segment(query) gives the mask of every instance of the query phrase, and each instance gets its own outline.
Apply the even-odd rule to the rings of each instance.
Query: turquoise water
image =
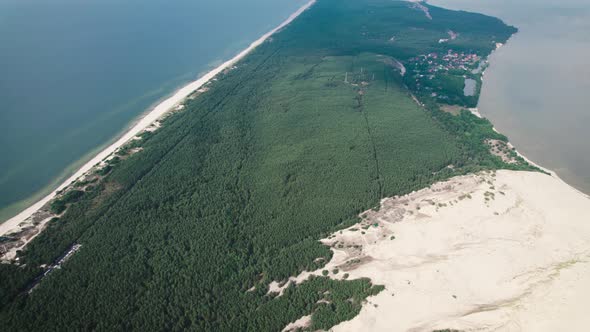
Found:
[[[0,219],[12,214],[23,205],[25,200],[50,190],[50,184],[67,175],[66,169],[73,173],[72,165],[92,157],[88,154],[110,142],[153,104],[187,82],[193,80],[222,60],[229,58],[281,22],[303,4],[306,0],[175,0],[0,0],[0,210],[12,204],[11,209],[0,212]]]
[[[492,55],[490,66],[486,72],[478,107],[481,113],[492,121],[496,128],[508,136],[520,152],[541,165],[557,172],[565,181],[586,193],[590,193],[590,101],[590,1],[586,0],[431,0],[430,3],[450,8],[481,12],[498,17],[521,29],[507,44]]]

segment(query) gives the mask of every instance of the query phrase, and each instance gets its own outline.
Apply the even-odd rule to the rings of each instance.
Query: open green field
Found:
[[[324,276],[291,287],[281,296],[267,295],[269,282],[284,280],[305,270],[316,270],[331,258],[331,251],[317,240],[355,221],[358,213],[377,206],[381,198],[410,192],[446,178],[474,170],[524,166],[503,164],[482,142],[488,137],[506,139],[492,131],[490,123],[463,112],[459,117],[444,113],[426,99],[426,108],[415,103],[390,58],[403,59],[446,47],[463,48],[486,54],[511,35],[513,29],[490,17],[429,7],[433,21],[404,2],[377,0],[319,0],[315,6],[209,86],[210,90],[187,103],[185,111],[169,116],[160,130],[143,136],[142,150],[113,165],[109,174],[99,183],[91,187],[20,254],[21,266],[0,264],[0,323],[6,331],[27,330],[177,330],[276,331],[304,315],[313,314],[312,329],[325,329],[357,315],[365,298],[382,290],[368,280],[335,281]],[[47,275],[29,296],[22,293],[42,271],[41,264],[51,264],[76,242],[83,246],[62,268]],[[437,42],[450,28],[463,34],[453,45],[442,45]]]

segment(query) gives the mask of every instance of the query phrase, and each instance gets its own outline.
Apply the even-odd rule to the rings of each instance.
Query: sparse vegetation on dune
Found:
[[[311,329],[326,329],[357,314],[365,298],[382,290],[367,280],[335,280],[319,276],[288,289],[280,296],[267,295],[270,282],[320,268],[331,258],[331,250],[317,241],[335,230],[355,224],[358,213],[376,206],[383,197],[404,194],[449,177],[474,170],[512,167],[490,153],[484,139],[491,138],[488,125],[464,113],[455,117],[437,109],[418,105],[402,82],[400,72],[382,59],[389,56],[402,60],[428,51],[464,48],[487,55],[496,41],[505,41],[514,30],[491,17],[430,7],[433,21],[403,2],[379,0],[321,0],[309,11],[207,87],[197,98],[187,101],[184,110],[168,117],[158,131],[147,133],[132,147],[143,149],[112,163],[102,179],[70,205],[64,215],[34,240],[19,257],[24,267],[0,264],[0,278],[11,281],[2,284],[0,322],[7,330],[42,330],[69,329],[92,330],[279,330],[302,316],[312,315]],[[30,296],[18,294],[42,271],[38,266],[51,263],[75,242],[84,245],[60,270],[46,277]],[[438,44],[438,39],[450,29],[461,34],[451,44]]]

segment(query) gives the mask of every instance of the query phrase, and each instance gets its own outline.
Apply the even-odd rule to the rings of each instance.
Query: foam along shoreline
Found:
[[[218,67],[209,72],[199,79],[188,84],[175,92],[173,95],[156,106],[142,118],[128,131],[114,143],[103,150],[81,167],[55,190],[48,195],[15,216],[0,224],[0,235],[6,234],[16,228],[55,197],[58,192],[62,190],[89,171],[96,165],[115,152],[115,151],[151,125],[157,120],[167,113],[172,110],[192,93],[197,90],[216,76],[242,59],[271,36],[286,26],[314,4],[317,0],[310,0],[274,29],[265,34],[233,58],[225,62]]]

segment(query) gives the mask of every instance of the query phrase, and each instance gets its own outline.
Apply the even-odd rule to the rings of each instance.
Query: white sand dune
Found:
[[[350,278],[369,277],[374,283],[386,286],[383,292],[369,299],[358,316],[335,327],[334,331],[431,331],[439,329],[457,329],[463,331],[588,331],[590,320],[587,310],[590,305],[590,198],[571,187],[556,177],[532,172],[500,171],[491,173],[458,177],[404,197],[383,199],[381,211],[367,211],[363,224],[352,227],[358,231],[345,230],[324,243],[331,244],[338,242],[333,259],[324,269],[338,268],[350,274]],[[354,244],[363,245],[361,250],[347,247]],[[356,257],[361,263],[349,264]],[[372,225],[364,231],[362,225]]]
[[[278,26],[255,41],[247,48],[234,57],[197,80],[190,83],[177,91],[173,95],[156,106],[140,120],[128,131],[114,143],[103,150],[85,164],[54,191],[42,199],[12,218],[1,224],[0,225],[0,236],[11,231],[37,211],[47,203],[55,196],[57,192],[63,189],[87,172],[149,126],[155,121],[174,108],[191,94],[208,82],[217,75],[226,69],[232,66],[244,57],[278,31],[286,26],[315,3],[315,0],[311,0],[300,8],[283,22]]]

